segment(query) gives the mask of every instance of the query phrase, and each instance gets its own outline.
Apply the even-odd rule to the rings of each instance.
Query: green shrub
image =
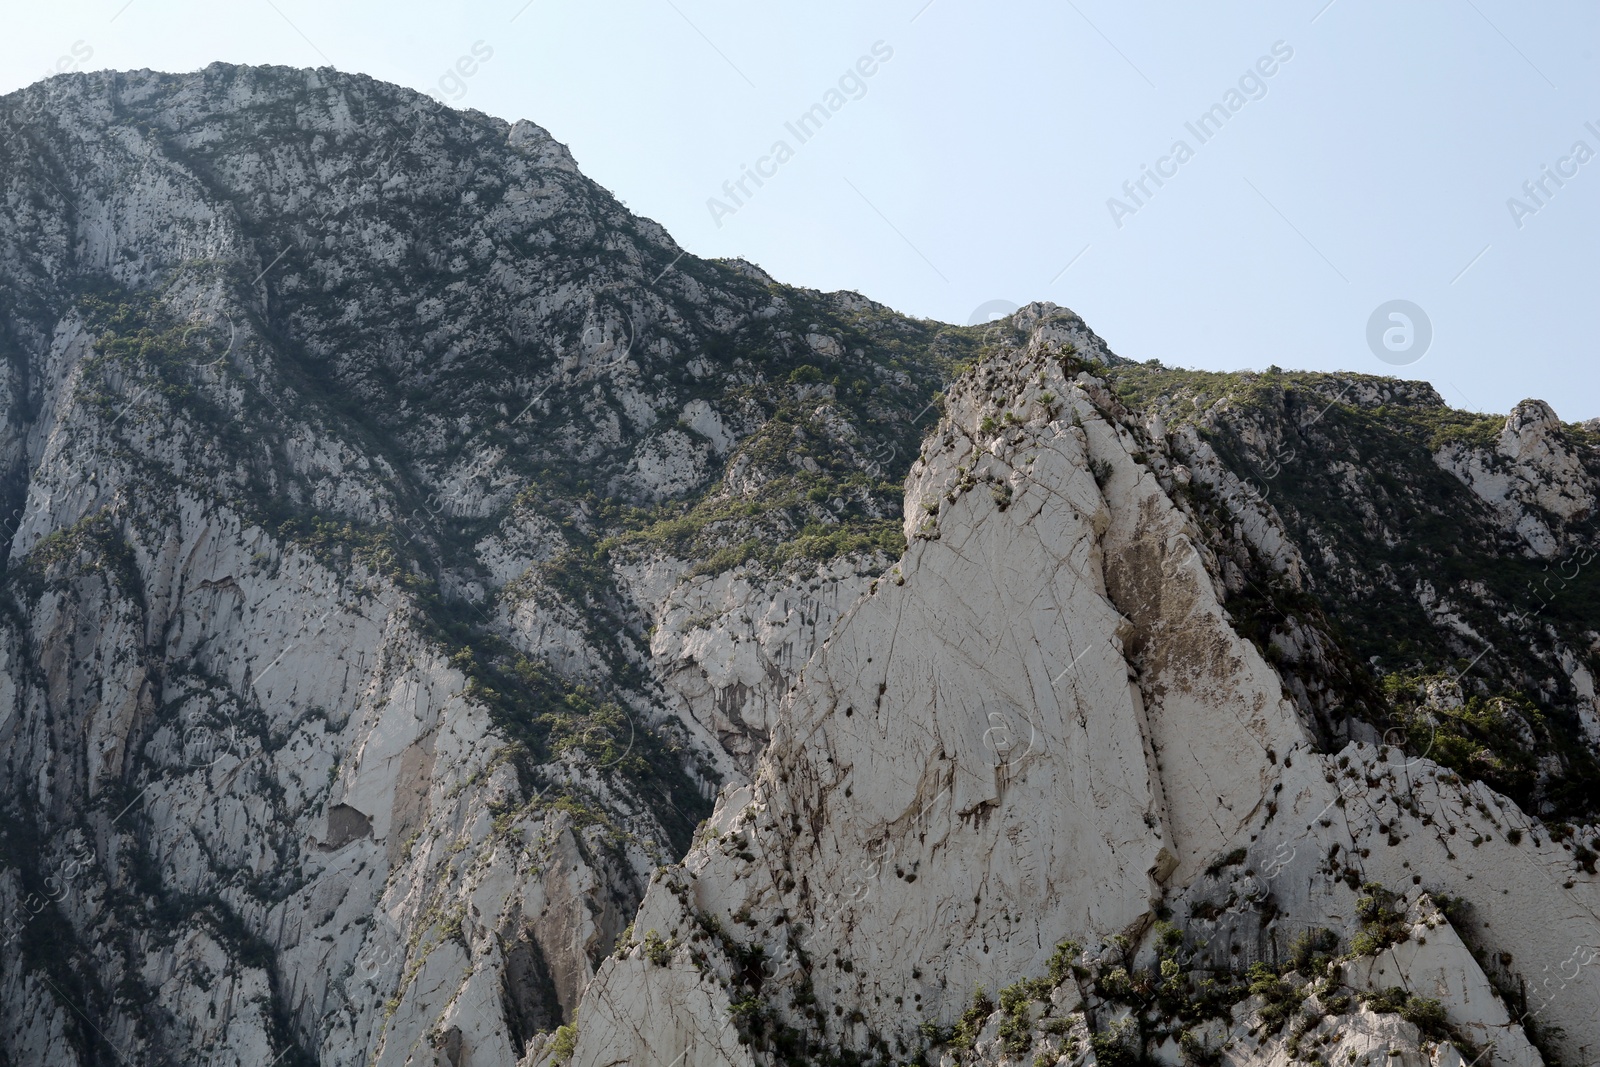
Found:
[[[1247,973],[1249,981],[1248,992],[1252,995],[1262,997],[1265,1003],[1261,1011],[1262,1028],[1267,1034],[1276,1034],[1300,1007],[1307,995],[1305,991],[1282,979],[1266,964],[1258,962],[1252,965]]]
[[[1130,1019],[1124,1019],[1107,1030],[1092,1036],[1091,1043],[1099,1067],[1140,1067],[1143,1056]]]
[[[950,1047],[967,1051],[972,1048],[978,1035],[988,1018],[995,1010],[994,1002],[989,998],[982,986],[977,986],[974,991],[973,1001],[949,1035],[947,1043]]]
[[[1409,993],[1398,986],[1362,995],[1368,1009],[1379,1014],[1397,1014],[1414,1025],[1425,1035],[1435,1040],[1455,1040],[1445,1009],[1439,1001]]]
[[[1049,977],[1053,983],[1059,985],[1078,971],[1074,963],[1081,949],[1077,942],[1068,939],[1059,942],[1047,964]]]
[[[671,960],[676,941],[664,939],[656,930],[652,929],[646,933],[643,941],[645,957],[651,962],[659,966],[666,966]]]
[[[1376,1013],[1386,1013],[1393,1014],[1398,1013],[1405,1004],[1408,996],[1405,990],[1399,987],[1390,988],[1363,994],[1362,998],[1367,1008]]]
[[[556,1029],[550,1051],[550,1060],[554,1063],[567,1063],[575,1051],[577,1032],[575,1025],[562,1025]]]
[[[1316,928],[1304,932],[1292,942],[1289,951],[1289,962],[1294,971],[1307,978],[1320,978],[1327,975],[1338,946],[1338,936],[1326,928]]]
[[[1375,955],[1391,945],[1404,941],[1409,934],[1409,926],[1397,895],[1380,884],[1368,882],[1362,886],[1363,895],[1358,898],[1356,905],[1357,916],[1362,925],[1362,931],[1352,940],[1352,952],[1358,956]]]
[[[1185,1064],[1189,1067],[1215,1067],[1222,1061],[1222,1050],[1207,1047],[1191,1030],[1184,1030],[1179,1037],[1179,1046]]]
[[[1425,1034],[1439,1040],[1449,1040],[1449,1024],[1445,1009],[1439,1001],[1411,995],[1399,1009],[1401,1017],[1416,1026]]]
[[[1000,1006],[1006,1015],[999,1028],[999,1036],[1006,1051],[1013,1055],[1021,1053],[1031,1042],[1031,1032],[1029,1009],[1033,991],[1031,983],[1025,981],[1016,983],[1001,990],[1000,995]]]

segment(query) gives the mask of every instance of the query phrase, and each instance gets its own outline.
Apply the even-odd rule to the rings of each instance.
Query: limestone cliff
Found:
[[[581,1007],[574,1063],[801,1062],[846,1050],[860,1061],[1080,1062],[1084,1057],[1249,1062],[1318,1056],[1325,1062],[1378,1062],[1393,1048],[1428,1060],[1432,1042],[1449,1042],[1460,1056],[1523,1064],[1596,1046],[1596,933],[1595,828],[1544,827],[1504,798],[1356,719],[1333,744],[1260,647],[1239,632],[1212,510],[1161,486],[1177,466],[1175,443],[1142,429],[1078,353],[1035,332],[1032,344],[995,352],[958,382],[906,485],[907,555],[838,625],[805,670],[752,784],[726,794],[690,856],[654,880],[635,923],[635,944],[604,965]],[[1284,573],[1315,569],[1291,555],[1276,511],[1260,506],[1258,540],[1278,547]],[[1518,959],[1563,971],[1564,979],[1531,998]],[[1422,1028],[1381,1031],[1374,1005]]]
[[[1452,412],[1424,385],[1354,375],[1202,374],[1122,361],[1072,312],[1039,303],[986,330],[915,321],[856,295],[785,287],[747,262],[698,260],[586,179],[550,135],[339,72],[213,66],[199,73],[64,75],[0,99],[0,509],[8,513],[0,606],[0,1063],[424,1064],[1011,1063],[1589,1063],[1600,1046],[1597,894],[1600,619],[1592,557],[1600,437],[1529,400],[1506,419]]]

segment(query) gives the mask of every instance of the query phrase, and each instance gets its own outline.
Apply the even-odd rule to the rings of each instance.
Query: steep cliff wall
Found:
[[[7,540],[0,607],[0,1061],[22,1063],[616,1064],[859,1062],[1351,1063],[1589,1062],[1600,1043],[1595,857],[1600,625],[1592,556],[1600,440],[1530,400],[1505,419],[1450,411],[1425,385],[1352,375],[1202,374],[1122,361],[1071,311],[1035,304],[984,330],[912,320],[854,294],[794,290],[746,263],[697,260],[593,184],[539,127],[442,109],[408,91],[337,72],[215,66],[199,73],[66,75],[0,99],[0,494]]]
[[[725,794],[707,832],[682,864],[655,878],[634,927],[638,944],[604,966],[582,1006],[574,1063],[800,1062],[841,1049],[867,1060],[970,1055],[1024,1063],[1112,1052],[1119,1018],[1138,1020],[1128,1056],[1171,1049],[1261,1063],[1285,1055],[1281,1042],[1258,1047],[1193,1023],[1247,1017],[1266,998],[1317,998],[1295,1029],[1297,1046],[1334,1005],[1395,986],[1438,1004],[1436,1016],[1408,1007],[1471,1057],[1489,1043],[1503,1062],[1538,1062],[1521,1020],[1537,1025],[1549,1049],[1579,1053],[1597,1043],[1595,971],[1572,965],[1573,946],[1594,945],[1600,892],[1582,850],[1540,828],[1504,799],[1392,744],[1325,744],[1279,674],[1229,616],[1226,572],[1202,529],[1207,517],[1168,497],[1156,472],[1171,465],[1167,441],[1136,434],[1125,411],[1075,353],[1037,332],[1031,345],[997,353],[959,380],[906,485],[907,556],[836,628],[806,669],[753,785]],[[1569,964],[1560,994],[1531,1007],[1507,974],[1517,959]],[[1279,980],[1248,966],[1286,963],[1320,936],[1349,959]],[[972,989],[1009,992],[986,1055]],[[1442,917],[1407,915],[1429,897],[1445,897],[1483,966]],[[1054,1005],[1055,1037],[1033,1039],[1029,1004]],[[1074,1026],[1097,1036],[1075,1051]],[[1361,1014],[1326,1031],[1372,1023]]]

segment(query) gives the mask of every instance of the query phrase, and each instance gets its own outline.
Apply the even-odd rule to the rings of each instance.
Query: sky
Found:
[[[1074,308],[1123,357],[1205,369],[1341,369],[1429,380],[1452,407],[1502,413],[1524,397],[1544,398],[1569,422],[1600,417],[1600,374],[1594,373],[1600,206],[1600,4],[1570,0],[1518,5],[1510,0],[1286,0],[1185,5],[1129,0],[819,0],[785,5],[709,0],[497,0],[483,3],[131,0],[0,4],[0,93],[63,70],[194,70],[214,61],[338,67],[429,92],[450,105],[538,123],[569,147],[583,171],[700,256],[744,256],[787,284],[857,291],[909,314],[962,324],[1035,299]]]

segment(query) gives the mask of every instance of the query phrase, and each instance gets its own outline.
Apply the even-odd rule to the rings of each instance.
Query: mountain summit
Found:
[[[1505,418],[1454,412],[1427,385],[1353,374],[1189,372],[1120,359],[1070,310],[1036,303],[989,327],[910,319],[859,295],[785,287],[748,262],[699,260],[587,179],[552,137],[353,74],[218,64],[199,72],[67,74],[0,98],[0,488],[8,541],[0,597],[0,1064],[661,1065],[934,1063],[1369,1067],[1589,1063],[1600,1050],[1599,584],[1594,566],[1600,435],[1528,400]]]

